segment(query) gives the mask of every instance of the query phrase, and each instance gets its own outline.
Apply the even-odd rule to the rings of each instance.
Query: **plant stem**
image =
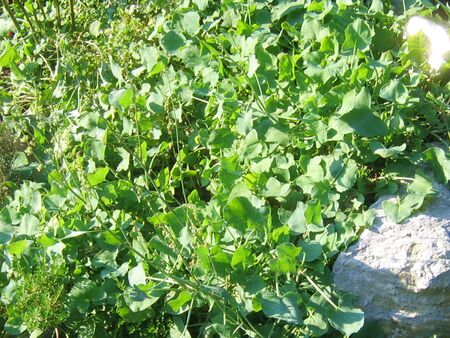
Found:
[[[76,27],[75,15],[74,6],[74,0],[69,0],[70,11],[71,21],[71,27],[72,31],[75,31]]]
[[[37,0],[37,3],[40,10],[43,16],[45,22],[47,22],[47,18],[44,8],[43,8],[41,0]]]
[[[60,4],[59,0],[55,0],[56,14],[57,26],[59,29],[61,24],[60,19]]]
[[[16,1],[17,4],[23,12],[25,16],[26,20],[28,23],[30,27],[33,37],[37,44],[36,33],[36,32],[31,19],[22,3],[20,1]]]
[[[33,10],[33,14],[32,12],[34,19],[34,20],[42,33],[43,29],[41,22],[39,20],[35,10]]]
[[[1,0],[3,4],[3,5],[8,13],[19,33],[20,31],[21,33],[21,28],[14,14],[11,9],[7,0]]]
[[[299,273],[305,277],[308,281],[322,296],[322,297],[336,309],[340,309],[339,308],[324,291],[307,275],[306,275],[304,271],[300,270],[299,269]]]

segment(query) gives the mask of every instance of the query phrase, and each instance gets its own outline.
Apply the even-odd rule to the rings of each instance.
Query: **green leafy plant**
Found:
[[[435,180],[447,184],[450,175],[447,144],[449,88],[415,61],[416,45],[403,39],[403,26],[411,15],[432,15],[432,8],[413,7],[397,16],[387,2],[374,1],[368,9],[361,1],[170,1],[90,1],[46,1],[42,10],[36,7],[37,21],[49,29],[47,35],[29,30],[2,39],[0,56],[1,82],[9,91],[0,92],[1,115],[16,134],[29,143],[31,154],[16,171],[29,171],[28,179],[18,181],[0,211],[1,288],[3,299],[9,295],[7,276],[17,274],[17,268],[8,263],[15,251],[29,266],[37,266],[40,257],[57,252],[63,258],[66,269],[65,290],[56,298],[67,312],[62,316],[45,311],[54,293],[33,299],[48,315],[46,321],[23,324],[28,330],[58,327],[69,336],[96,337],[163,335],[186,337],[287,337],[336,335],[351,336],[364,326],[364,313],[353,305],[353,298],[334,289],[330,272],[337,254],[347,248],[373,221],[375,214],[369,207],[378,197],[388,194],[399,197],[384,204],[385,212],[398,223],[422,207],[425,201],[434,197],[433,181],[416,167],[432,167]],[[13,7],[21,24],[32,25],[35,19],[25,22],[32,9]],[[20,306],[7,303],[4,310],[16,319]],[[69,30],[70,12],[76,13],[76,27]]]
[[[16,334],[26,329],[28,332],[41,333],[48,330],[57,329],[59,325],[63,323],[69,315],[65,301],[65,287],[66,278],[64,275],[65,271],[59,263],[55,262],[42,263],[30,272],[24,272],[20,274],[19,278],[11,281],[9,285],[13,285],[13,295],[7,307],[6,314],[7,320],[5,327],[6,331],[11,334]],[[10,252],[17,249],[24,242],[17,241],[14,246],[9,246]]]

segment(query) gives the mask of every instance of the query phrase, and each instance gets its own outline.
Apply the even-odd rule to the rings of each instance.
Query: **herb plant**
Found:
[[[42,263],[35,268],[33,272],[23,272],[22,276],[17,280],[11,280],[7,291],[13,289],[13,295],[7,305],[6,314],[8,320],[5,325],[5,329],[10,330],[14,335],[16,324],[22,324],[31,332],[35,332],[42,333],[50,328],[56,328],[68,317],[68,312],[64,303],[66,299],[64,269],[56,262]],[[15,255],[15,250],[21,250],[17,247],[24,245],[22,241],[18,241],[9,247],[11,252]],[[18,267],[15,271],[22,270]]]

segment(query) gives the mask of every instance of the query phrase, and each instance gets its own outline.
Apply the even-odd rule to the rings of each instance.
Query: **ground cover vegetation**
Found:
[[[362,330],[364,313],[353,305],[352,297],[334,290],[330,272],[334,259],[372,223],[375,213],[367,207],[381,195],[396,194],[399,199],[383,204],[390,218],[401,221],[434,197],[432,178],[445,184],[450,177],[448,150],[449,86],[443,78],[431,72],[426,62],[427,42],[420,34],[405,41],[402,27],[412,15],[432,16],[434,9],[419,3],[395,14],[389,1],[241,1],[176,0],[166,1],[53,1],[1,1],[5,10],[0,19],[0,140],[0,180],[3,193],[0,206],[0,324],[4,336],[111,337],[290,337],[347,336]]]

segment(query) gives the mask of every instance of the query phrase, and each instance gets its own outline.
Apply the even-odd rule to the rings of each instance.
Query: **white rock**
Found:
[[[333,276],[337,289],[357,295],[359,306],[364,310],[367,321],[376,321],[389,337],[430,337],[435,334],[439,337],[450,337],[450,191],[446,186],[436,185],[439,195],[425,210],[410,217],[401,224],[396,224],[385,217],[381,204],[386,198],[381,199],[372,206],[378,212],[373,227],[364,231],[359,240],[344,253],[339,254],[333,268]]]

